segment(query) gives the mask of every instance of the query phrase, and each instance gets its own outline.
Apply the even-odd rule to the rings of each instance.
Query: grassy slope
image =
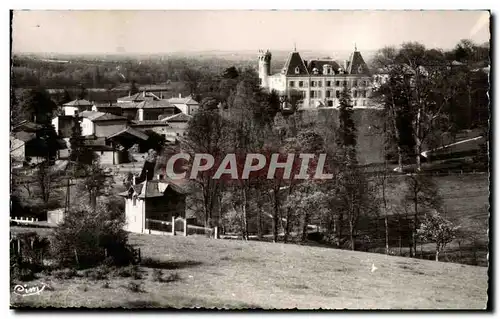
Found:
[[[91,282],[78,278],[64,281],[46,277],[42,277],[34,281],[47,283],[54,287],[54,291],[45,291],[39,296],[21,297],[11,293],[11,303],[18,305],[48,306],[121,307],[153,306],[160,307],[223,307],[236,308],[240,307],[283,308],[402,308],[406,309],[423,308],[455,308],[482,309],[487,305],[487,268],[404,258],[359,252],[294,245],[207,239],[203,237],[177,237],[134,234],[130,236],[133,244],[141,248],[143,258],[150,257],[161,261],[166,274],[176,272],[182,279],[168,283],[158,283],[150,279],[151,268],[142,267],[145,276],[142,280],[144,293],[133,293],[122,287],[131,279],[110,279],[110,289],[101,288],[102,282]],[[378,269],[371,273],[372,262]]]

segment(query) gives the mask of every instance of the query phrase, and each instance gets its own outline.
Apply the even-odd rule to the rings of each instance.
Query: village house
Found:
[[[199,103],[192,98],[191,95],[187,97],[182,98],[181,94],[180,93],[178,98],[171,98],[167,100],[170,103],[175,106],[182,111],[182,113],[186,114],[187,115],[192,115],[198,111],[199,107]]]
[[[131,127],[144,132],[148,131],[152,131],[163,136],[167,141],[173,142],[178,141],[180,137],[185,136],[187,128],[188,122],[190,119],[192,117],[183,113],[179,113],[174,115],[163,117],[161,115],[160,120],[138,121],[131,121]]]
[[[95,110],[95,105],[91,102],[87,100],[79,100],[77,99],[62,105],[62,111],[63,115],[72,116],[73,116],[78,113],[85,111],[90,111]]]
[[[135,183],[135,175],[132,184],[127,191],[118,194],[125,198],[125,217],[126,223],[125,230],[130,232],[139,233],[147,233],[151,230],[159,229],[162,221],[171,222],[173,218],[186,218],[186,191],[181,187],[165,179],[147,180],[137,184]]]

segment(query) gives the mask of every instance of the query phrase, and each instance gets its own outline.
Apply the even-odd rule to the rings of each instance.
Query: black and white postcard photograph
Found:
[[[331,10],[201,10],[72,10],[10,9],[9,69],[4,72],[9,75],[9,130],[9,210],[9,307],[13,313],[28,309],[88,309],[282,310],[485,310],[491,307],[492,172],[492,11],[486,10]]]

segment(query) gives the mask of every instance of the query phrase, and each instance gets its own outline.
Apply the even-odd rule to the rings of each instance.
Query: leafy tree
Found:
[[[133,79],[130,83],[129,88],[129,92],[132,96],[133,95],[139,92],[139,90],[136,84],[136,81],[134,80]]]
[[[79,91],[77,95],[77,99],[81,100],[86,99],[88,95],[88,91],[83,84],[80,84],[79,87]]]
[[[417,228],[419,224],[419,220],[422,213],[431,210],[437,210],[441,208],[442,202],[435,184],[431,178],[420,173],[407,175],[406,182],[406,188],[404,196],[404,200],[410,212],[411,210],[413,214],[413,225],[412,236],[410,244],[410,256],[416,255],[417,241]]]
[[[437,211],[431,214],[426,214],[420,226],[417,230],[418,235],[425,240],[436,244],[436,249],[435,260],[439,262],[439,254],[445,247],[449,243],[455,238],[458,227],[453,225],[452,223],[443,217],[442,217]]]
[[[193,116],[188,125],[185,138],[181,142],[181,149],[190,154],[193,160],[195,154],[211,154],[215,159],[214,167],[218,167],[218,164],[224,157],[228,148],[228,136],[227,132],[228,122],[217,112],[205,110],[201,109]],[[212,179],[215,170],[207,170],[209,171],[200,172],[193,181],[195,186],[202,194],[201,198],[203,211],[204,223],[208,228],[212,222],[212,216],[214,216],[217,202],[222,190],[223,185],[221,180]]]
[[[207,111],[211,111],[219,109],[218,108],[219,101],[216,98],[212,97],[207,97],[203,99],[200,104],[200,109]]]
[[[85,139],[82,135],[82,133],[79,116],[74,118],[74,123],[72,127],[72,133],[70,139],[71,150],[70,155],[70,161],[74,164],[74,168],[78,171],[84,168],[85,165],[92,165],[96,157],[95,153],[85,146]],[[77,175],[79,174],[75,172]]]
[[[235,79],[239,77],[239,73],[236,67],[232,66],[224,70],[222,77],[228,79]]]
[[[25,90],[19,102],[20,107],[20,111],[24,113],[26,119],[33,121],[40,124],[45,123],[49,123],[51,119],[53,113],[57,108],[56,104],[52,100],[49,95],[43,88],[33,89]]]
[[[82,176],[83,176],[82,185],[83,189],[88,193],[89,197],[89,205],[94,208],[96,207],[97,203],[97,198],[101,195],[106,194],[113,183],[114,183],[112,177],[105,173],[100,165],[98,160],[94,160],[91,165],[86,165],[83,167]]]
[[[127,247],[127,234],[123,229],[125,221],[122,213],[117,211],[108,203],[99,203],[95,208],[88,205],[80,205],[72,207],[65,216],[64,220],[55,230],[50,241],[52,253],[56,258],[60,266],[70,266],[89,267],[97,265],[105,260],[106,256],[110,257],[114,264],[118,265],[122,265],[130,263],[132,257]]]

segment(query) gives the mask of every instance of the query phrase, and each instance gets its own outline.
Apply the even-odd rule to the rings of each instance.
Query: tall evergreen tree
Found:
[[[357,164],[356,152],[357,132],[353,118],[353,108],[350,93],[346,84],[343,89],[340,96],[339,115],[339,126],[337,130],[337,138],[336,143],[339,151],[340,161],[347,164]]]
[[[84,139],[78,117],[74,117],[74,123],[72,129],[72,134],[70,138],[71,149],[70,158],[76,170],[79,170],[85,167],[85,165],[91,165],[95,159],[95,155],[92,151],[85,147]]]

